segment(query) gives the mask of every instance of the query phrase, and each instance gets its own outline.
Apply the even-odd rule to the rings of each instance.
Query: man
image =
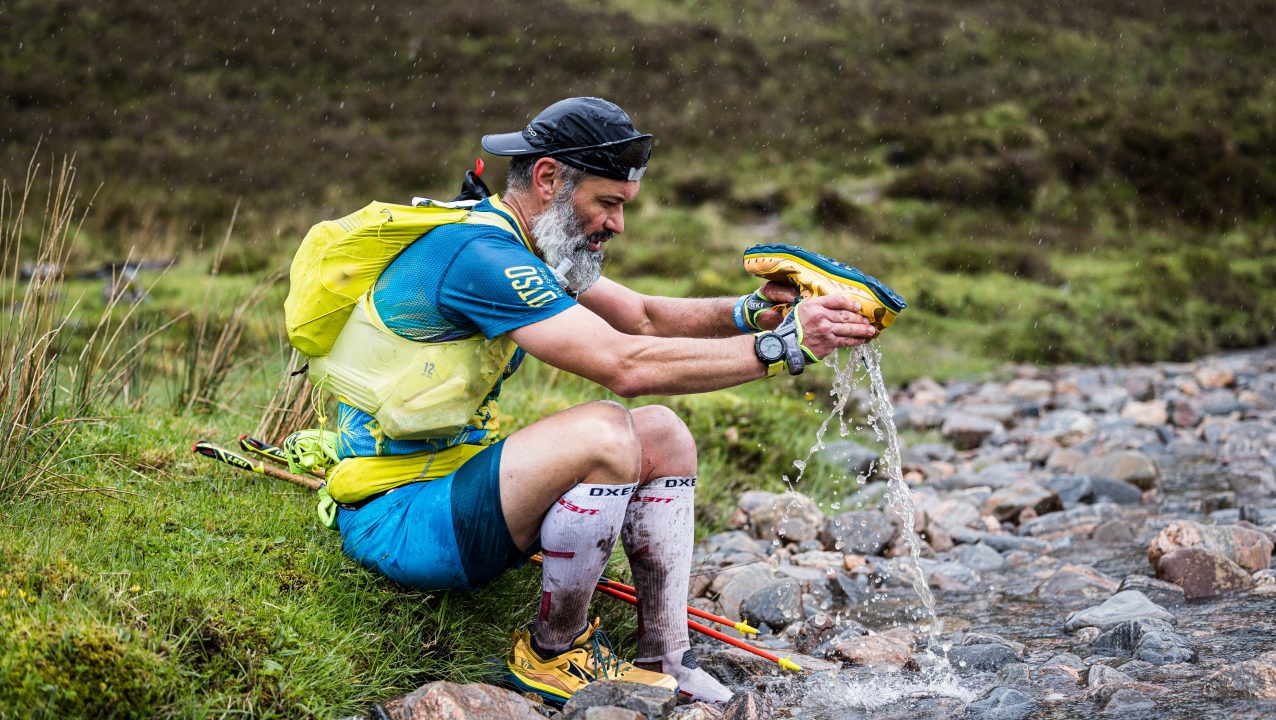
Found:
[[[637,195],[651,149],[652,136],[637,132],[620,107],[599,98],[572,98],[550,105],[522,131],[483,137],[483,148],[511,158],[506,195],[487,198],[473,209],[492,221],[442,226],[407,248],[381,275],[365,303],[388,331],[415,342],[445,343],[468,337],[509,338],[517,347],[468,425],[446,438],[404,441],[386,437],[373,415],[342,403],[338,451],[345,460],[329,480],[332,496],[343,504],[337,519],[346,554],[402,583],[430,589],[480,587],[539,548],[543,558],[543,594],[532,631],[516,631],[509,663],[513,683],[560,702],[596,678],[611,677],[680,689],[684,697],[725,702],[730,692],[696,665],[690,653],[686,619],[697,461],[695,441],[682,421],[668,408],[654,404],[630,411],[615,402],[595,401],[541,419],[500,440],[494,417],[502,382],[516,370],[525,352],[555,367],[585,377],[624,397],[702,392],[734,386],[866,341],[876,333],[855,302],[839,294],[802,301],[785,319],[754,296],[739,299],[673,299],[641,295],[601,276],[605,244],[624,231],[624,206]],[[614,657],[588,611],[589,600],[619,535],[631,565],[639,602],[638,657],[633,665]],[[794,301],[794,292],[767,286],[772,301]],[[752,332],[780,325],[781,334]]]

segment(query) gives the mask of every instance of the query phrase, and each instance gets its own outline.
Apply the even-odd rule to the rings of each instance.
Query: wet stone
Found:
[[[843,633],[831,639],[827,644],[826,652],[828,657],[844,660],[852,665],[863,666],[886,670],[903,668],[911,662],[911,645],[900,639],[884,634],[862,636],[856,633]]]
[[[1022,657],[1007,645],[996,643],[954,646],[946,654],[948,661],[959,673],[964,675],[976,672],[996,672],[1007,664],[1020,662]]]
[[[619,720],[622,715],[608,716],[591,716],[586,713],[596,708],[618,708],[638,713],[638,717],[648,720],[659,720],[666,717],[673,709],[676,703],[676,694],[668,690],[644,684],[615,680],[600,680],[589,684],[571,696],[563,708],[563,720],[586,720],[593,717]]]
[[[896,533],[895,525],[880,511],[853,511],[838,515],[828,520],[820,537],[826,548],[840,552],[867,555],[879,555]]]
[[[1151,709],[1157,707],[1157,702],[1152,696],[1141,690],[1133,688],[1122,688],[1113,693],[1102,706],[1102,715],[1123,715],[1128,713]]]
[[[1084,502],[1090,502],[1093,498],[1093,481],[1087,476],[1066,475],[1048,479],[1044,483],[1044,487],[1052,491],[1058,496],[1065,507],[1071,507]]]
[[[722,713],[722,720],[766,720],[773,717],[771,705],[765,696],[752,691],[745,691],[734,696],[724,707]]]
[[[1092,478],[1092,494],[1088,501],[1098,503],[1113,503],[1123,505],[1129,505],[1138,504],[1142,498],[1142,490],[1131,483],[1105,478]]]
[[[1040,706],[1038,702],[1020,690],[1008,687],[995,687],[984,697],[967,705],[966,710],[966,717],[981,720],[1020,720],[1033,716],[1038,710]]]
[[[954,547],[947,555],[951,559],[977,572],[984,572],[998,570],[1006,564],[1005,559],[995,550],[982,542],[971,544],[965,544]]]
[[[1188,599],[1202,599],[1245,592],[1253,587],[1253,579],[1244,569],[1221,554],[1196,547],[1177,549],[1160,558],[1157,574],[1160,578],[1182,587]]]
[[[1127,482],[1143,489],[1151,489],[1159,478],[1159,472],[1155,464],[1147,454],[1136,450],[1119,450],[1082,461],[1076,469],[1077,474],[1088,475],[1092,477]]]
[[[747,622],[756,625],[764,623],[775,630],[783,629],[790,624],[803,618],[803,607],[801,587],[800,583],[794,580],[781,580],[762,587],[750,595],[742,605],[741,612]]]
[[[1238,698],[1261,699],[1276,699],[1276,652],[1269,652],[1252,659],[1225,667],[1208,677],[1202,690],[1207,697],[1219,699]]]
[[[1100,605],[1070,614],[1064,624],[1065,630],[1074,630],[1081,627],[1092,626],[1107,630],[1129,620],[1144,618],[1152,618],[1171,623],[1175,621],[1173,614],[1155,604],[1139,591],[1129,590],[1117,593]]]
[[[725,615],[735,617],[740,615],[740,606],[753,594],[776,579],[765,565],[757,564],[724,569],[716,575],[709,589],[710,596],[717,600]]]
[[[981,416],[954,411],[946,414],[941,429],[942,436],[955,447],[960,450],[966,450],[976,448],[992,438],[1000,437],[1005,435],[1005,428],[1001,423]]]
[[[1093,505],[1083,505],[1059,512],[1054,512],[1022,524],[1019,529],[1021,535],[1050,538],[1072,535],[1087,536],[1100,524],[1107,521],[1121,518],[1122,512],[1118,506],[1108,503],[1101,503]]]
[[[1031,510],[1038,516],[1064,509],[1060,500],[1056,494],[1032,481],[1020,480],[993,493],[985,502],[983,506],[984,513],[992,515],[1001,521],[1016,521],[1025,510]]]
[[[670,720],[722,720],[723,716],[721,706],[698,701],[688,705],[676,707],[670,716]]]
[[[1167,608],[1176,607],[1182,605],[1186,597],[1183,589],[1172,583],[1141,575],[1129,575],[1122,582],[1118,591],[1133,590],[1140,591],[1150,600],[1158,605]]]
[[[1075,600],[1091,600],[1108,597],[1117,590],[1118,582],[1088,567],[1079,565],[1066,565],[1056,571],[1036,589],[1036,594],[1042,599],[1055,602],[1061,602]]]
[[[1101,664],[1095,664],[1090,667],[1086,676],[1086,686],[1092,688],[1097,688],[1110,685],[1122,685],[1134,682],[1133,678],[1120,670]]]
[[[824,524],[825,518],[818,506],[809,497],[796,493],[787,493],[776,497],[759,506],[750,513],[750,524],[754,537],[765,540],[779,539],[788,542],[799,543],[816,538]]]
[[[1141,618],[1124,622],[1106,631],[1090,645],[1095,652],[1124,654],[1129,653],[1136,659],[1158,665],[1162,665],[1197,661],[1197,654],[1185,638],[1175,633],[1170,625],[1164,621],[1147,618]]]
[[[1063,447],[1070,447],[1076,445],[1094,434],[1097,429],[1096,422],[1083,412],[1076,410],[1064,409],[1050,412],[1043,417],[1037,426],[1035,431],[1037,436],[1048,438]]]

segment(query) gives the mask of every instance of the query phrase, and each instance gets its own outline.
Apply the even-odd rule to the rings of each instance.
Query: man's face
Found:
[[[600,278],[606,242],[624,230],[623,205],[637,195],[640,184],[587,175],[572,192],[559,192],[549,207],[533,220],[532,234],[550,269],[557,269],[565,259],[571,261],[570,268],[564,273],[569,290],[578,293],[584,292]]]

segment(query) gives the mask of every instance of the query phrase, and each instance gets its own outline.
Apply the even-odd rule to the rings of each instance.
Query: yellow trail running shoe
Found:
[[[535,693],[550,702],[560,705],[592,681],[604,679],[616,679],[662,687],[676,694],[678,689],[677,681],[669,675],[640,669],[616,656],[603,632],[599,629],[600,619],[596,618],[573,643],[570,649],[547,660],[542,660],[532,647],[530,630],[515,630],[513,637],[514,644],[508,661],[511,682],[522,690]]]
[[[906,301],[885,284],[873,277],[824,255],[795,246],[780,244],[766,244],[750,247],[743,253],[745,271],[761,278],[794,286],[799,290],[801,298],[833,294],[849,294],[861,303],[861,313],[880,331],[891,325],[898,313],[908,306]]]

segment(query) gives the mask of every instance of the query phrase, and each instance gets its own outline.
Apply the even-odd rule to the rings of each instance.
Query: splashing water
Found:
[[[874,711],[909,699],[927,697],[949,697],[968,703],[978,697],[980,691],[962,680],[946,668],[928,668],[919,673],[875,672],[866,675],[847,672],[823,674],[815,677],[801,688],[801,709],[803,717],[833,720],[839,720],[864,717],[864,711]]]
[[[835,399],[834,407],[816,431],[816,439],[804,458],[793,463],[798,472],[796,478],[782,477],[792,493],[797,483],[801,481],[811,457],[825,448],[824,437],[834,417],[838,418],[840,435],[844,437],[850,434],[844,412],[854,390],[867,378],[869,386],[870,408],[868,421],[878,441],[885,444],[882,460],[888,480],[887,511],[897,517],[911,560],[911,584],[921,600],[929,617],[926,646],[929,653],[940,632],[940,623],[934,608],[934,599],[921,566],[921,541],[916,532],[914,507],[911,492],[902,477],[902,460],[897,431],[894,422],[894,409],[881,372],[881,350],[871,343],[852,350],[848,361],[843,366],[840,351],[825,358],[823,362],[834,370],[834,380],[830,393]]]

